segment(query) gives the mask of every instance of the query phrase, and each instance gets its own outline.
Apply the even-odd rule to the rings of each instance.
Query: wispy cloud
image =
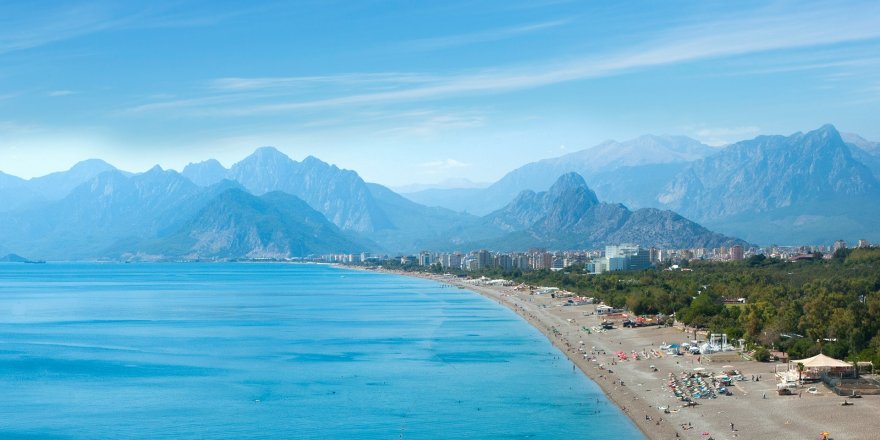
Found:
[[[438,100],[478,93],[489,94],[534,88],[573,81],[605,77],[662,66],[785,49],[813,47],[880,38],[880,29],[875,19],[880,13],[880,4],[865,4],[855,8],[819,7],[803,8],[801,12],[790,14],[772,14],[761,11],[723,21],[707,22],[679,27],[626,50],[588,54],[578,59],[537,62],[526,65],[498,67],[468,72],[449,73],[445,75],[414,73],[358,74],[277,78],[223,78],[212,81],[210,85],[215,94],[203,97],[147,103],[130,108],[129,113],[171,109],[184,110],[192,115],[243,116],[351,106],[377,105],[403,102]],[[347,86],[314,96],[310,94],[297,95],[293,90],[307,83],[343,84]],[[267,91],[283,88],[289,93],[268,96]]]
[[[399,47],[404,50],[423,51],[437,50],[474,44],[498,41],[512,38],[548,29],[559,27],[570,23],[571,19],[564,19],[503,28],[470,33],[412,40],[400,44]]]
[[[438,78],[421,74],[409,73],[384,72],[380,73],[355,73],[317,76],[279,77],[245,78],[231,77],[217,79],[210,82],[209,86],[214,89],[225,91],[282,90],[295,90],[322,85],[343,86],[365,86],[378,85],[383,86],[393,84],[415,84],[436,81]]]
[[[63,6],[42,8],[39,15],[33,14],[33,5],[26,2],[11,2],[0,5],[0,54],[34,48],[87,35],[109,31],[127,29],[204,26],[214,24],[227,18],[248,12],[244,10],[217,12],[199,11],[184,14],[176,10],[173,4],[163,5],[159,3],[143,4],[96,1]]]
[[[72,95],[77,93],[77,92],[70,90],[53,90],[55,91],[51,91],[47,92],[47,96],[52,97],[62,97]]]
[[[440,113],[436,112],[427,112],[420,115],[397,119],[405,119],[394,127],[381,130],[376,133],[377,135],[388,136],[423,137],[432,136],[452,130],[482,127],[485,123],[485,115],[475,112],[463,112],[461,113],[449,112]]]
[[[35,19],[22,18],[25,14],[26,7],[9,4],[0,8],[1,15],[6,18],[0,20],[0,54],[12,51],[32,48],[113,28],[124,22],[109,9],[98,5],[76,5],[47,11],[42,17]]]
[[[4,139],[5,136],[25,134],[29,134],[43,131],[43,127],[34,124],[24,123],[13,120],[0,120],[0,139]]]
[[[732,75],[761,75],[793,72],[813,70],[823,70],[841,68],[845,68],[868,67],[873,68],[880,65],[880,58],[875,57],[873,58],[847,59],[847,60],[821,62],[797,62],[757,69],[744,69],[729,73]],[[848,72],[838,72],[830,75],[837,75]]]

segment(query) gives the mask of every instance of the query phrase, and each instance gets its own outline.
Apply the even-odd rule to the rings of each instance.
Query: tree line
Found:
[[[586,274],[582,266],[574,266],[558,271],[543,270],[529,271],[487,268],[469,275],[503,278],[532,285],[553,286],[598,299],[614,307],[624,307],[635,314],[674,314],[676,319],[684,324],[718,333],[727,333],[730,339],[744,338],[749,344],[786,351],[792,359],[812,356],[821,352],[832,357],[851,360],[869,360],[880,366],[880,247],[837,251],[831,259],[816,258],[812,260],[792,262],[757,255],[741,262],[689,261],[689,271],[672,271],[655,268],[638,271],[608,272],[596,275]],[[724,303],[739,298],[746,300],[741,304]],[[437,265],[428,270],[446,272]]]

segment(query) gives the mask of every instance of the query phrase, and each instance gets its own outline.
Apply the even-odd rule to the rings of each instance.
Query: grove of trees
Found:
[[[829,260],[818,258],[811,261],[792,262],[756,256],[741,262],[690,262],[688,271],[672,271],[653,269],[631,272],[609,272],[598,275],[585,274],[582,267],[575,266],[559,271],[502,271],[497,268],[483,270],[480,274],[495,278],[502,277],[534,285],[554,286],[599,299],[612,306],[626,308],[636,314],[675,314],[676,319],[688,325],[726,333],[731,339],[742,338],[753,344],[781,349],[794,358],[808,357],[821,352],[832,357],[853,360],[870,360],[880,366],[880,248],[842,250]],[[745,304],[724,304],[724,298],[745,298]]]

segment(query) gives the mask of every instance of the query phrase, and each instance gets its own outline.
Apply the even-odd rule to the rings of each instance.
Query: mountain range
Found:
[[[662,136],[646,135],[626,142],[607,141],[591,148],[527,164],[507,174],[498,181],[486,188],[442,189],[432,189],[410,193],[404,195],[414,201],[431,206],[439,206],[480,215],[484,215],[502,207],[523,190],[543,191],[549,188],[560,175],[571,172],[576,172],[591,182],[594,188],[601,188],[603,182],[615,179],[625,183],[627,189],[622,191],[614,187],[600,192],[603,199],[631,204],[640,199],[645,189],[660,183],[666,177],[680,170],[691,161],[711,155],[718,150],[683,136]],[[615,173],[622,170],[628,175],[618,179]]]
[[[880,240],[880,185],[880,145],[851,134],[842,135],[830,124],[812,131],[785,136],[763,136],[718,148],[709,147],[687,137],[645,136],[622,143],[610,142],[563,156],[527,164],[511,172],[486,189],[424,191],[405,195],[423,204],[483,214],[502,207],[504,202],[523,190],[544,191],[552,184],[551,177],[572,171],[583,175],[601,199],[619,202],[633,208],[671,209],[722,233],[739,237],[753,243],[804,244],[829,243],[839,238]],[[616,155],[609,151],[612,145],[620,147]]]
[[[541,247],[564,250],[599,247],[605,244],[631,242],[668,248],[711,247],[734,243],[776,243],[829,242],[841,236],[876,240],[880,185],[866,158],[880,159],[878,145],[852,135],[841,135],[830,125],[811,132],[784,136],[762,136],[717,150],[685,137],[645,136],[626,142],[607,142],[593,148],[521,167],[487,188],[445,190],[457,200],[449,206],[427,206],[380,185],[364,181],[355,171],[341,169],[311,156],[297,162],[272,147],[263,147],[227,169],[214,159],[189,165],[180,173],[155,167],[145,173],[129,174],[99,160],[84,161],[69,170],[28,180],[0,173],[0,250],[43,259],[185,259],[276,258],[340,252],[411,252],[420,250],[519,249]],[[460,206],[480,202],[480,209],[466,210]]]
[[[483,242],[481,247],[506,250],[514,250],[535,247],[591,249],[619,243],[635,243],[646,247],[655,246],[668,249],[699,247],[711,248],[715,247],[739,245],[748,246],[744,241],[713,232],[669,210],[663,211],[652,208],[644,208],[632,211],[620,203],[602,203],[581,176],[575,172],[562,175],[547,191],[537,192],[525,190],[506,206],[484,217],[486,221],[508,232],[505,236]]]

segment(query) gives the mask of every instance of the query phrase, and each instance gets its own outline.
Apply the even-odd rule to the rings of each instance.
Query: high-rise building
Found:
[[[610,245],[606,246],[605,259],[606,266],[608,271],[623,270],[638,270],[647,268],[651,266],[650,254],[649,250],[640,248],[640,246],[632,244],[623,244],[621,245]]]
[[[449,269],[462,269],[462,255],[458,253],[454,253],[452,254],[448,254],[444,256],[443,263],[444,268]]]
[[[835,254],[838,250],[843,249],[845,250],[847,247],[846,242],[843,240],[836,240],[833,245],[831,252]]]
[[[743,260],[744,256],[744,251],[742,246],[740,245],[734,245],[730,250],[730,259],[735,261],[739,261]]]
[[[493,264],[492,256],[490,252],[486,250],[480,250],[477,254],[478,268],[480,269],[491,268]]]
[[[474,271],[479,269],[478,259],[471,256],[467,256],[462,262],[462,269],[469,271]]]
[[[858,241],[857,247],[860,248],[865,248],[870,247],[870,243],[867,240],[861,239]]]
[[[513,257],[514,267],[520,269],[529,269],[529,259],[527,255],[523,254],[518,254]]]
[[[597,258],[590,262],[585,265],[585,269],[590,273],[595,274],[599,274],[604,272],[608,270],[607,261],[603,258]]]
[[[510,255],[504,254],[497,254],[494,259],[494,263],[495,267],[498,267],[505,271],[510,271],[513,267],[513,260]]]

